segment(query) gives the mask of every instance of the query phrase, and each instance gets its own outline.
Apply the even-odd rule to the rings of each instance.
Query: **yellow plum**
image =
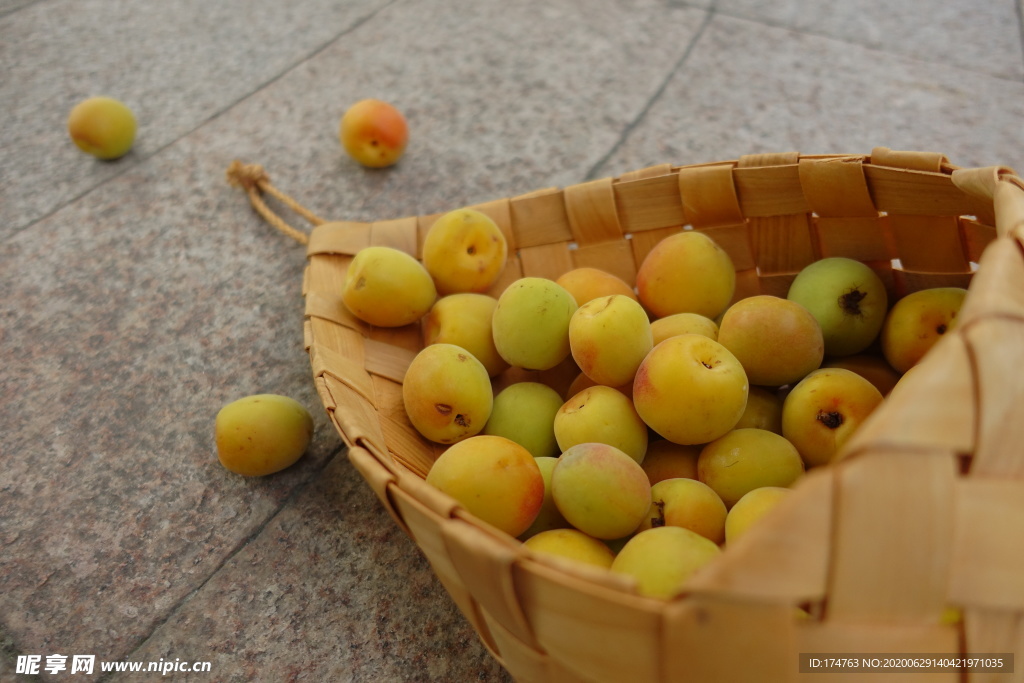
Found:
[[[543,456],[545,457],[535,457],[535,461],[541,472],[544,482],[544,499],[537,516],[529,528],[521,534],[520,538],[525,540],[539,533],[553,529],[567,528],[571,527],[555,504],[551,491],[551,476],[555,467],[558,463],[558,457]]]
[[[880,392],[884,396],[888,395],[899,380],[902,375],[893,368],[883,357],[867,353],[863,353],[838,358],[827,361],[821,366],[827,368],[842,368],[853,371],[871,382]]]
[[[768,430],[778,434],[782,434],[782,415],[783,399],[777,392],[764,387],[752,386],[749,389],[747,404],[742,416],[733,429],[748,427]]]
[[[695,313],[689,313],[684,312],[670,315],[652,321],[651,327],[655,345],[672,336],[689,333],[701,334],[714,340],[718,339],[719,329],[715,321],[705,316]]]
[[[868,265],[853,259],[842,257],[829,257],[810,263],[801,270],[791,284],[786,298],[805,307],[819,323],[823,337],[825,354],[829,356],[852,355],[864,351],[878,336],[888,309],[888,293],[882,280]]]
[[[685,445],[677,444],[666,439],[658,439],[649,443],[644,459],[641,464],[652,486],[663,480],[683,477],[693,479],[697,479],[697,461],[702,445]]]
[[[717,558],[722,553],[719,546],[701,535],[683,527],[663,526],[640,531],[621,548],[612,564],[611,571],[631,576],[637,581],[637,591],[644,596],[667,599],[681,592],[694,574]]]
[[[736,276],[734,265],[726,252],[711,238],[702,232],[687,230],[669,236],[661,240],[644,258],[637,272],[637,291],[640,302],[658,318],[681,312],[692,312],[713,319],[726,309],[735,292]]]
[[[551,457],[559,455],[559,447],[555,435],[554,423],[556,415],[563,404],[561,397],[554,389],[541,382],[515,382],[501,390],[495,395],[490,416],[482,433],[503,436],[521,444],[536,457]]]
[[[500,295],[492,320],[492,329],[495,345],[500,355],[512,366],[529,370],[548,370],[560,364],[570,356],[570,348],[568,331],[571,318],[578,307],[572,295],[553,280],[536,277],[523,277],[510,284]]]
[[[808,467],[824,465],[832,461],[845,443],[883,400],[881,393],[871,382],[852,371],[841,368],[822,368],[809,374],[789,392],[783,403],[782,434],[793,444]]]
[[[219,460],[227,470],[246,476],[261,476],[274,473],[293,465],[306,450],[314,431],[313,420],[309,413],[300,403],[288,397],[274,394],[258,394],[238,399],[222,407],[215,418],[215,440]]]
[[[556,412],[553,424],[555,437],[559,447],[563,452],[578,444],[589,442],[597,442],[611,445],[624,452],[638,463],[643,463],[648,443],[648,428],[637,413],[632,401],[618,390],[602,385],[594,385],[569,398]]]
[[[824,357],[824,343],[820,326],[814,316],[799,303],[769,295],[755,295],[737,301],[726,310],[719,326],[718,341],[732,352],[741,363],[751,384],[762,386],[776,387],[796,382],[820,366]]]
[[[451,444],[480,433],[489,419],[493,406],[493,395],[490,379],[484,366],[465,349],[451,344],[434,344],[425,347],[415,356],[406,371],[402,386],[404,407],[412,425],[425,439],[444,444]]]
[[[804,464],[796,447],[781,435],[766,430],[747,428],[740,428],[732,431],[704,446],[698,460],[698,479],[714,490],[724,502],[727,508],[731,508],[743,495],[752,490],[766,486],[789,487],[804,473]]]
[[[610,568],[615,555],[606,544],[575,529],[567,528],[560,528],[541,532],[527,539],[523,544],[528,548],[537,552],[550,554],[603,568]]]
[[[731,430],[743,414],[746,405],[749,385],[742,365],[731,352],[715,340],[696,334],[684,334],[669,338],[654,347],[639,367],[633,384],[633,398],[638,414],[650,428],[663,437],[676,443],[690,445],[707,443]]]
[[[491,323],[493,312],[497,305],[497,299],[486,294],[470,293],[456,293],[439,298],[434,304],[422,320],[424,345],[439,343],[450,343],[470,351],[485,367],[492,378],[498,375],[509,367],[497,351],[494,343]]]
[[[725,523],[725,543],[733,543],[773,509],[791,492],[790,488],[785,487],[765,486],[751,490],[742,496],[729,511]]]
[[[342,294],[342,300],[347,309],[358,318],[372,325],[383,327],[399,327],[419,321],[432,307],[437,297],[436,290],[432,279],[422,264],[409,254],[394,248],[382,246],[370,246],[359,250],[349,265],[345,277]]]
[[[908,294],[897,301],[887,315],[881,333],[881,345],[886,360],[897,372],[904,373],[919,362],[938,340],[956,324],[956,319],[967,293],[966,289],[954,287],[940,287],[922,290]]]
[[[495,221],[485,214],[473,208],[462,208],[447,213],[438,218],[428,230],[424,239],[422,257],[424,265],[434,279],[438,292],[443,295],[458,292],[485,292],[492,286],[504,269],[507,256],[507,240]]]
[[[544,483],[542,474],[535,460],[526,449],[503,437],[484,435],[477,435],[461,441],[449,447],[436,459],[427,475],[426,482],[455,499],[472,514],[512,536],[518,536],[528,529],[541,510],[544,497]]]
[[[616,294],[594,299],[580,306],[571,317],[568,331],[571,353],[579,368],[597,383],[614,387],[631,383],[640,364],[653,347],[653,338],[647,313],[637,301],[624,295]]]
[[[557,278],[556,282],[570,292],[579,306],[583,306],[587,302],[600,297],[618,294],[637,300],[637,296],[630,285],[617,276],[597,268],[589,267],[579,267],[565,273]]]
[[[374,168],[386,167],[397,163],[404,154],[409,138],[408,125],[404,116],[393,104],[376,99],[370,98],[358,101],[346,110],[340,122],[339,131],[339,139],[346,152],[355,160],[364,166]]]
[[[727,512],[725,504],[715,491],[699,480],[687,478],[675,478],[664,480],[653,485],[651,490],[652,504],[648,514],[637,531],[660,526],[676,526],[686,528],[701,535],[717,544],[724,543]]]
[[[98,96],[85,99],[72,108],[67,121],[68,132],[75,145],[84,152],[103,160],[113,160],[121,157],[128,153],[134,144],[137,126],[136,119],[131,109],[121,101],[109,97]]]
[[[637,528],[650,508],[651,498],[651,487],[646,475],[634,459],[613,446],[597,443],[583,443],[571,447],[560,456],[552,474],[551,485],[553,498],[558,509],[573,527],[595,538],[606,540],[621,538],[630,534]]]

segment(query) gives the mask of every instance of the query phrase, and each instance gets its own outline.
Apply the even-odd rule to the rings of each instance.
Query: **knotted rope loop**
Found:
[[[226,173],[229,184],[245,190],[254,209],[269,223],[281,232],[303,245],[308,244],[308,235],[291,226],[266,205],[262,196],[265,192],[284,204],[315,226],[327,222],[311,212],[296,201],[273,186],[263,167],[257,164],[244,164],[236,159],[230,165]]]

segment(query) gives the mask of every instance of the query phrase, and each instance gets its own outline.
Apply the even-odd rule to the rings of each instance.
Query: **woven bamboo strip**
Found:
[[[495,530],[486,530],[472,524],[460,523],[443,524],[441,529],[448,557],[461,578],[461,582],[468,588],[483,611],[489,614],[518,640],[531,648],[540,648],[524,614],[515,589],[512,565],[519,557],[518,546]]]
[[[514,244],[520,248],[572,242],[573,237],[564,201],[564,193],[560,190],[553,190],[538,194],[510,199],[510,217],[513,226]]]
[[[307,321],[310,333],[314,337],[316,346],[328,349],[347,358],[353,362],[365,364],[365,338],[363,332],[365,325],[360,321],[354,325],[351,321],[355,318],[350,315],[333,315],[337,309],[335,304],[340,304],[337,298],[328,300],[326,296],[319,293],[312,299],[322,301],[330,301],[331,305],[329,311],[332,315],[322,317],[307,311]],[[320,306],[314,304],[313,311],[323,310]]]
[[[370,227],[370,244],[391,247],[402,251],[418,258],[421,256],[421,243],[419,235],[418,222],[415,218],[398,219],[374,222]]]
[[[952,492],[957,466],[955,454],[946,450],[928,451],[906,448],[877,448],[851,459],[838,473],[832,537],[833,553],[828,593],[828,616],[842,621],[927,622],[937,623],[947,603],[945,594],[952,530]]]
[[[795,653],[829,653],[833,656],[854,655],[859,660],[862,656],[873,657],[904,653],[931,653],[944,656],[959,652],[961,645],[956,629],[934,625],[892,624],[877,620],[857,623],[804,621],[798,626]],[[862,683],[865,679],[921,683],[962,683],[961,671],[918,673],[901,672],[897,675],[884,672],[866,674],[862,671],[849,673],[801,674],[797,680],[801,682],[827,683],[838,681],[845,683]]]
[[[591,267],[601,269],[619,277],[630,284],[636,281],[636,265],[633,260],[633,251],[630,244],[625,240],[616,240],[597,244],[582,245],[571,253],[574,267]]]
[[[853,435],[845,450],[848,457],[879,448],[918,448],[930,450],[947,449],[953,452],[965,454],[972,452],[977,432],[978,411],[971,359],[963,338],[957,334],[942,340],[912,373],[899,383],[886,398],[887,410],[881,411]],[[956,396],[959,400],[950,400],[949,396]]]
[[[1024,629],[1022,625],[1020,612],[1003,609],[967,608],[964,612],[966,641],[971,644],[975,652],[990,653],[1024,653]],[[1015,672],[999,673],[981,673],[969,672],[965,678],[970,683],[1017,683],[1023,678],[1019,666],[1015,661]]]
[[[383,343],[369,338],[365,343],[366,355],[365,365],[367,372],[401,383],[408,367],[415,355],[415,351]]]
[[[800,181],[803,192],[811,211],[824,218],[841,217],[877,217],[878,211],[873,202],[864,174],[862,157],[836,157],[828,159],[800,159],[798,165]]]
[[[359,330],[366,327],[364,323],[353,316],[343,302],[340,296],[325,296],[323,289],[313,289],[306,294],[306,308],[305,313],[308,318],[326,321],[351,330]]]
[[[391,499],[390,493],[394,488],[396,480],[392,473],[380,466],[380,461],[365,449],[359,446],[354,446],[347,449],[348,460],[365,480],[391,518],[405,534],[412,536],[401,515],[397,512]]]
[[[422,335],[418,325],[413,324],[401,327],[386,328],[370,326],[367,335],[369,339],[379,343],[403,348],[414,352],[422,348]]]
[[[621,182],[625,182],[649,179],[660,178],[669,175],[673,172],[672,165],[667,163],[656,165],[624,173],[615,180]],[[643,207],[637,207],[635,213],[643,213]]]
[[[959,221],[962,241],[965,246],[965,252],[970,263],[977,264],[984,250],[997,237],[995,228],[975,220],[961,217]]]
[[[804,214],[810,211],[800,183],[798,166],[795,162],[787,165],[754,167],[737,166],[733,172],[738,197],[743,214],[747,219],[798,214]]]
[[[969,304],[961,317],[961,323],[966,324],[981,316],[995,316],[1018,320],[1024,317],[1024,290],[1017,286],[1024,281],[1024,267],[1021,263],[1020,255],[1022,247],[1015,241],[1007,239],[995,242],[987,249],[980,262],[983,266],[975,276],[979,286],[968,293]]]
[[[763,274],[795,273],[818,258],[811,232],[809,216],[803,212],[777,216],[763,216],[750,219],[750,229],[752,233],[753,250],[756,255],[759,272]]]
[[[325,390],[329,392],[335,408],[331,416],[340,428],[345,428],[344,434],[347,446],[360,445],[373,449],[377,452],[386,452],[385,439],[379,420],[370,420],[366,418],[376,416],[375,408],[371,403],[348,386],[328,375],[321,375]]]
[[[518,270],[519,276],[530,275],[536,277],[544,277],[550,279],[554,279],[575,267],[573,256],[567,243],[556,243],[555,244],[526,247],[519,250],[518,260],[519,266]]]
[[[948,159],[942,153],[914,151],[893,150],[883,147],[875,147],[869,157],[872,164],[906,169],[939,173],[950,166]]]
[[[949,176],[938,174],[869,165],[864,168],[878,210],[891,214],[928,215],[991,215],[991,204],[986,204],[983,200],[969,196],[949,182]]]
[[[724,551],[730,561],[713,564],[693,578],[689,585],[693,592],[746,597],[760,601],[795,605],[822,600],[826,594],[830,558],[829,549],[833,524],[832,514],[833,504],[834,474],[830,469],[808,473],[801,486],[766,519],[757,534],[746,535]]]
[[[306,252],[308,256],[323,254],[338,254],[353,255],[363,248],[370,245],[370,224],[338,221],[320,225],[311,232]]]
[[[372,377],[363,364],[322,344],[314,344],[308,350],[311,357],[311,366],[316,377],[328,375],[355,391],[370,404],[376,406]]]
[[[1024,199],[1022,195],[1024,191],[1024,179],[1014,176],[1006,181],[998,184],[993,192],[993,199],[995,210],[1002,218],[999,225],[1001,235],[1013,237],[1020,244],[1024,244]]]
[[[974,321],[965,334],[972,351],[972,356],[976,369],[976,383],[979,388],[978,410],[979,418],[979,433],[975,451],[976,465],[980,473],[1019,477],[1024,476],[1024,460],[1021,456],[1021,446],[1024,442],[1024,422],[1021,408],[1024,404],[1024,379],[1020,374],[1020,368],[1024,367],[1024,320],[993,317],[992,319]],[[995,357],[989,352],[990,348],[1000,348],[1000,353]]]
[[[606,178],[568,187],[565,191],[565,204],[571,230],[576,243],[582,246],[602,242],[621,239],[623,232],[618,216],[611,178]]]
[[[661,645],[657,636],[661,628],[661,605],[656,601],[636,598],[623,591],[582,582],[572,574],[537,563],[522,562],[516,583],[521,600],[538,640],[543,643],[549,656],[559,661],[566,667],[594,680],[660,680],[659,664]]]
[[[800,680],[794,656],[798,625],[791,606],[720,596],[698,595],[684,602],[673,603],[666,610],[666,627],[662,637],[665,656],[665,669],[662,680],[699,682],[704,681],[741,681],[755,678],[759,681],[780,682]]]
[[[433,462],[439,454],[440,449],[423,443],[422,437],[404,421],[400,422],[383,416],[380,421],[380,427],[389,448],[389,454],[397,466],[409,471],[420,477],[425,477]]]
[[[734,179],[732,164],[685,168],[678,170],[678,191],[682,198],[682,207],[686,222],[697,228],[743,224],[745,217],[740,206]]]
[[[712,238],[729,256],[737,271],[751,270],[757,267],[757,263],[748,228],[745,224],[721,225],[695,228]]]
[[[523,679],[539,681],[558,680],[552,677],[550,658],[534,647],[525,644],[517,638],[499,622],[489,617],[486,613],[482,613],[482,617],[500,655],[501,660],[507,669],[518,672]]]
[[[473,596],[448,558],[440,530],[446,519],[432,511],[421,502],[401,488],[397,488],[394,492],[395,507],[407,525],[411,535],[430,564],[434,573],[456,605],[472,626],[491,653],[501,661],[498,649]]]
[[[916,271],[895,267],[892,271],[893,279],[893,290],[898,297],[910,292],[929,288],[942,287],[953,287],[968,288],[974,275],[970,272],[956,273],[940,273]]]
[[[682,224],[683,209],[678,188],[672,174],[645,176],[639,175],[614,186],[615,198],[619,208],[622,231],[626,233],[636,233],[664,227],[667,221],[677,220],[678,224]]]
[[[951,216],[892,215],[889,221],[892,237],[904,268],[929,272],[949,272],[960,273],[969,272],[970,268],[966,245],[962,242],[959,217]]]
[[[1024,538],[1024,483],[1018,480],[997,480],[971,476],[958,483],[955,499],[955,521],[953,537],[955,552],[952,558],[949,594],[954,603],[980,607],[1022,611],[1024,607],[1024,544],[1009,540]]]
[[[612,186],[616,201],[616,207],[620,214],[618,220],[623,229],[635,234],[671,226],[682,226],[685,222],[678,189],[677,174],[674,172],[669,175],[614,182]]]
[[[875,216],[871,217],[819,217],[814,220],[814,232],[817,236],[818,251],[822,257],[843,256],[867,262],[890,261],[895,251],[891,245],[888,217]]]

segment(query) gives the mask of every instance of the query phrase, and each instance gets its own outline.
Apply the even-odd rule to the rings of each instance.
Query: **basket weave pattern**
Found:
[[[370,245],[394,246],[416,256],[435,215],[362,223],[339,221],[319,224],[309,236],[304,291],[306,307],[305,340],[320,398],[348,447],[348,456],[398,525],[417,542],[446,590],[492,653],[519,681],[807,681],[798,671],[798,653],[964,653],[1024,651],[1024,453],[1024,374],[1024,184],[1007,168],[959,169],[939,154],[878,149],[867,155],[749,155],[733,161],[679,167],[666,164],[628,174],[474,206],[494,219],[508,238],[510,257],[494,295],[520,276],[556,277],[577,266],[596,266],[634,283],[638,264],[661,238],[683,229],[703,230],[728,252],[737,270],[737,298],[762,293],[784,296],[799,269],[819,257],[846,256],[866,262],[882,276],[892,298],[930,286],[971,286],[958,324],[858,432],[839,463],[809,472],[778,511],[694,578],[686,594],[666,602],[639,597],[626,579],[530,553],[522,544],[475,518],[422,480],[442,448],[419,437],[405,416],[400,388],[405,369],[422,345],[419,327],[371,328],[348,313],[340,299],[346,267],[357,250]],[[551,370],[541,378],[562,389],[576,373],[572,367]],[[919,674],[929,682],[968,680],[952,672]],[[539,378],[538,373],[510,370],[498,383]],[[949,624],[940,618],[949,605],[961,608],[963,621]],[[812,618],[797,618],[796,605],[807,608]]]

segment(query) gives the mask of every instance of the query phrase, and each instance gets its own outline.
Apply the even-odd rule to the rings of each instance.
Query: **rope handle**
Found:
[[[291,226],[268,206],[263,199],[262,194],[266,193],[278,200],[313,225],[317,226],[327,222],[304,207],[291,197],[274,187],[263,167],[257,164],[244,164],[236,159],[229,166],[226,173],[229,184],[245,190],[254,209],[269,223],[281,232],[303,245],[308,244],[309,239],[307,234]]]

